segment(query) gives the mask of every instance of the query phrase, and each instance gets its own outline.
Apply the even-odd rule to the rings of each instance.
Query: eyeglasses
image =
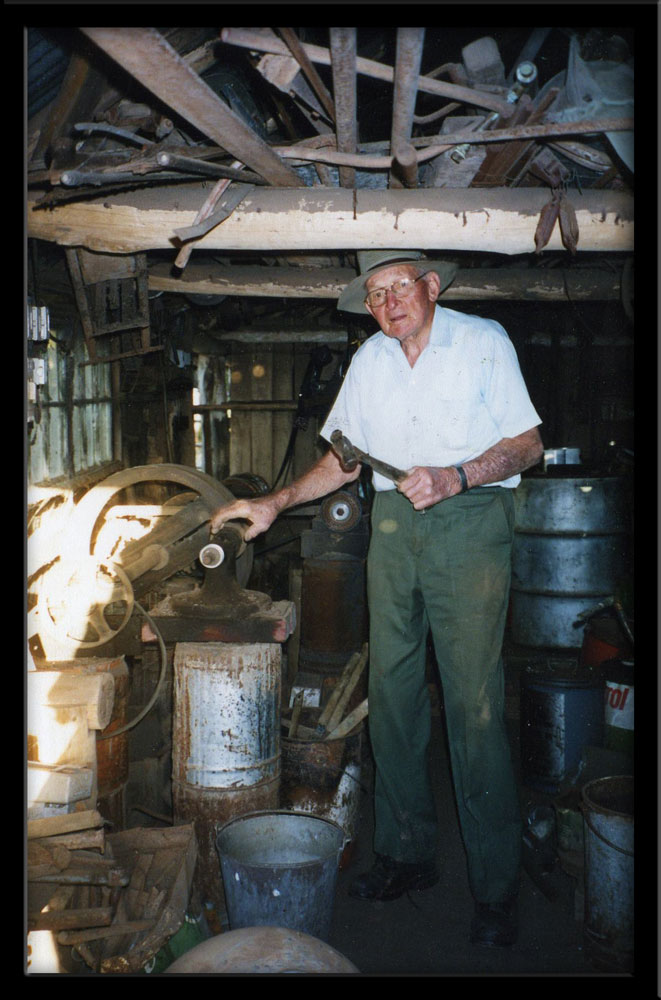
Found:
[[[397,300],[407,297],[413,290],[414,284],[427,274],[425,273],[414,279],[408,278],[399,279],[391,284],[388,288],[378,288],[368,293],[364,301],[373,308],[379,307],[385,304],[389,290]]]

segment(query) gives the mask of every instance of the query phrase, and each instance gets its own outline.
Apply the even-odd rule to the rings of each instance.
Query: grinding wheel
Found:
[[[351,529],[360,521],[362,514],[361,504],[354,495],[346,491],[339,491],[325,498],[322,503],[320,509],[321,518],[328,527],[337,531],[347,531]]]

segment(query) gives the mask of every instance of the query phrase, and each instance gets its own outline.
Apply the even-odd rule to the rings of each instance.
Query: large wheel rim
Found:
[[[82,533],[87,533],[92,554],[92,540],[95,526],[101,514],[111,498],[123,489],[140,483],[153,482],[171,482],[188,488],[197,493],[207,506],[210,514],[224,503],[231,503],[236,497],[221,483],[206,473],[189,467],[173,464],[156,464],[128,468],[113,474],[89,490],[76,507],[73,515],[76,519],[77,529]],[[237,559],[237,579],[240,585],[245,587],[252,567],[252,547],[248,545]]]
[[[83,561],[72,562],[65,548],[54,567],[46,573],[38,586],[40,613],[40,624],[53,639],[76,643],[79,648],[92,648],[104,644],[116,636],[127,624],[134,606],[134,596],[131,581],[118,561],[103,555],[94,555],[94,534],[98,521],[114,496],[122,490],[140,483],[160,482],[177,484],[199,495],[210,516],[219,507],[236,499],[230,490],[207,474],[188,467],[172,464],[154,464],[121,470],[92,487],[74,508],[69,517],[69,528],[83,544]],[[125,608],[119,628],[110,627],[104,616],[104,610],[112,601],[90,599],[86,623],[75,621],[66,611],[66,600],[62,594],[71,583],[81,593],[79,582],[86,572],[94,574],[102,569],[120,583]],[[253,547],[249,544],[244,546],[236,561],[236,579],[240,586],[245,587],[252,569]],[[89,640],[82,637],[81,632],[88,635],[90,628],[97,638]]]

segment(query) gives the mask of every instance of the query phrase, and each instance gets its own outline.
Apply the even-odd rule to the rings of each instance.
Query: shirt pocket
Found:
[[[426,391],[411,401],[411,411],[412,422],[419,428],[424,428],[424,438],[434,454],[438,448],[443,451],[460,452],[467,450],[471,436],[471,428],[476,416],[479,399],[469,397],[463,385],[451,385],[444,381],[444,385],[428,387]]]

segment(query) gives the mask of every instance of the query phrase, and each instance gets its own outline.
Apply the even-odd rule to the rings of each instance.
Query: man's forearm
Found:
[[[274,493],[253,499],[236,500],[222,506],[212,513],[210,520],[210,530],[213,535],[226,523],[233,520],[245,520],[249,522],[244,531],[244,541],[250,541],[262,532],[266,531],[281,512],[295,506],[318,499],[336,490],[344,484],[357,478],[360,472],[360,465],[351,473],[344,472],[334,452],[329,451],[304,474],[291,484]]]
[[[505,438],[476,458],[462,464],[467,480],[468,488],[501,481],[518,474],[535,465],[543,456],[543,445],[537,427],[513,438]]]
[[[466,488],[485,485],[506,479],[536,464],[543,454],[543,445],[536,427],[514,438],[505,438],[479,456],[462,464],[466,478]],[[416,510],[422,510],[462,492],[463,483],[459,472],[455,466],[439,467],[415,467],[408,472],[407,477],[398,484],[398,490],[408,498]]]
[[[334,452],[329,451],[320,459],[304,474],[289,485],[282,488],[270,496],[277,508],[278,513],[289,508],[324,497],[338,489],[346,483],[357,478],[360,472],[360,466],[348,474],[343,470]]]

